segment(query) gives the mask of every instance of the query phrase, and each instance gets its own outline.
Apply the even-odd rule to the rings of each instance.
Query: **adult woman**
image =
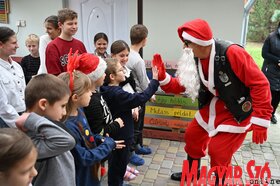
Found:
[[[270,88],[272,97],[271,104],[273,106],[273,110],[271,120],[272,125],[277,123],[277,119],[275,116],[275,112],[279,104],[280,100],[280,21],[277,28],[274,32],[273,32],[269,34],[264,43],[262,50],[262,57],[264,58],[264,62],[262,68],[262,70],[266,76],[270,83]]]
[[[14,128],[2,128],[0,131],[0,149],[1,147],[0,156],[0,186],[28,186],[31,182],[33,177],[37,175],[37,171],[34,167],[37,157],[37,152],[30,138],[23,133],[19,130]]]
[[[13,30],[7,27],[0,27],[0,72],[1,70],[0,77],[0,117],[2,120],[0,127],[15,127],[15,121],[23,111],[25,111],[24,93],[25,87],[25,83],[24,74],[22,69],[20,65],[16,62],[12,60],[11,55],[15,55],[18,47],[16,34]]]
[[[46,34],[40,37],[39,46],[40,62],[40,67],[38,71],[38,74],[47,73],[46,65],[45,60],[45,56],[46,48],[49,42],[50,42],[60,35],[61,31],[58,24],[58,17],[54,15],[52,15],[46,18],[44,23],[46,30]]]

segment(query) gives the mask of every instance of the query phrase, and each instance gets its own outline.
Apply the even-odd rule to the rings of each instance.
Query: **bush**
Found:
[[[257,0],[253,6],[252,11],[250,14],[249,19],[248,30],[247,37],[248,41],[259,42],[263,42],[270,32],[271,32],[275,29],[278,24],[279,19],[277,22],[272,22],[271,18],[272,18],[273,15],[275,10],[277,10],[277,5],[276,0]]]

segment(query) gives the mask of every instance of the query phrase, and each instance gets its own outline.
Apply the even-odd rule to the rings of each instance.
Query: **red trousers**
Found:
[[[247,133],[232,133],[220,132],[212,137],[208,137],[208,132],[199,125],[195,119],[188,125],[185,131],[185,143],[186,141],[185,149],[186,153],[193,158],[197,159],[205,156],[208,147],[208,152],[210,159],[211,167],[218,166],[227,166],[231,165],[231,159],[233,155],[239,148],[242,144],[245,138]]]

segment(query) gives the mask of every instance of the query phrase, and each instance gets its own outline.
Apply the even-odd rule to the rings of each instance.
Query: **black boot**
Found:
[[[199,158],[200,159],[195,159],[191,157],[188,155],[187,159],[189,162],[189,170],[191,170],[192,164],[194,160],[197,160],[198,162],[197,178],[199,178],[200,173],[200,169],[201,159]],[[182,173],[183,172],[175,172],[177,173],[173,173],[171,176],[171,178],[172,180],[181,181]]]

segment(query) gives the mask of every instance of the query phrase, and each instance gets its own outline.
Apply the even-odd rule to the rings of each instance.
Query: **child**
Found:
[[[67,61],[68,53],[71,47],[74,51],[78,50],[80,54],[86,52],[86,48],[82,42],[72,37],[76,34],[78,28],[77,24],[77,18],[78,16],[76,12],[72,10],[65,8],[66,9],[59,10],[58,13],[58,24],[61,29],[61,35],[49,43],[46,49],[46,64],[47,72],[56,75],[58,75],[63,72],[66,72],[67,68]]]
[[[20,64],[23,70],[25,78],[26,84],[31,80],[32,76],[36,75],[38,71],[40,65],[39,48],[39,38],[38,36],[34,34],[29,34],[25,42],[25,44],[27,48],[30,53],[29,55],[23,57]]]
[[[38,150],[38,161],[36,164],[38,174],[33,181],[34,186],[46,186],[53,185],[51,186],[68,185],[75,185],[75,174],[74,161],[70,151],[75,145],[75,140],[65,129],[64,125],[58,122],[66,113],[66,104],[69,98],[70,92],[68,86],[61,80],[55,76],[50,74],[41,74],[32,78],[26,88],[25,92],[27,112],[20,117],[17,122],[17,127],[26,132],[30,136]]]
[[[125,80],[124,69],[122,65],[117,61],[112,62],[108,62],[106,71],[105,86],[101,86],[100,90],[111,111],[114,119],[120,117],[124,122],[124,127],[120,129],[117,135],[112,137],[117,140],[124,138],[126,147],[122,149],[116,149],[109,158],[108,162],[109,166],[108,175],[108,185],[123,185],[123,178],[126,171],[126,167],[129,161],[130,153],[130,148],[133,141],[134,132],[133,123],[133,118],[132,114],[131,109],[135,108],[149,100],[152,95],[156,92],[159,85],[157,78],[158,73],[156,68],[153,68],[153,79],[150,83],[147,89],[142,93],[136,93],[132,94],[125,91],[118,85]]]
[[[122,119],[118,118],[114,120],[113,119],[110,111],[105,100],[104,100],[102,96],[97,89],[104,83],[105,75],[106,77],[105,71],[107,66],[105,61],[101,58],[88,53],[82,53],[79,57],[75,63],[79,63],[79,67],[76,69],[85,73],[91,79],[92,87],[92,94],[89,105],[83,109],[88,121],[91,129],[94,134],[100,134],[104,136],[105,134],[109,134],[109,136],[115,136],[121,127],[122,128],[124,125]],[[125,177],[128,180],[134,179],[139,173],[139,171],[131,167],[127,167],[127,171]],[[104,175],[106,171],[104,164],[102,161],[101,166],[101,175]],[[106,61],[110,61],[110,58],[107,58]]]
[[[130,37],[131,43],[130,50],[131,48],[128,58],[127,66],[132,72],[133,76],[136,83],[136,88],[137,92],[142,92],[148,87],[149,81],[147,74],[144,60],[142,58],[139,53],[140,49],[144,47],[146,45],[148,33],[148,29],[144,25],[138,24],[133,26],[132,27],[130,31]],[[142,133],[144,124],[145,108],[145,104],[143,104],[142,106],[141,104],[141,108],[139,111],[139,117],[138,121],[135,122],[135,142],[134,146],[136,154],[151,154],[151,149],[148,147],[143,147],[143,138]],[[151,97],[151,101],[155,101],[155,96]]]
[[[46,48],[49,43],[53,40],[60,35],[61,31],[58,24],[58,17],[55,15],[51,15],[45,19],[44,24],[46,31],[47,34],[41,36],[39,42],[39,47],[40,63],[41,61],[40,66],[38,72],[38,74],[47,73],[45,58],[46,56]]]
[[[69,101],[67,105],[67,115],[66,126],[73,134],[75,138],[77,143],[75,147],[72,151],[75,160],[76,174],[76,186],[91,186],[100,185],[100,161],[106,157],[111,153],[113,149],[124,148],[123,141],[115,141],[109,137],[103,137],[99,135],[93,135],[88,124],[87,120],[81,107],[85,107],[89,104],[91,93],[91,80],[83,73],[77,70],[74,70],[74,64],[72,64],[75,60],[77,53],[75,53],[74,56],[69,56],[68,72],[64,72],[58,76],[65,81],[69,86],[72,92]],[[97,144],[101,144],[98,147]]]
[[[106,50],[107,50],[108,44],[108,38],[106,34],[101,32],[99,33],[97,33],[94,37],[94,45],[96,49],[95,48],[94,55],[96,55],[104,59],[109,57],[109,55]]]
[[[33,177],[37,175],[37,172],[34,166],[36,161],[37,155],[37,151],[35,148],[33,143],[29,137],[19,130],[14,128],[2,128],[0,131],[0,148],[1,146],[0,155],[0,186],[28,186],[31,182]]]
[[[116,58],[120,63],[125,70],[125,81],[121,82],[120,85],[123,89],[124,90],[130,93],[135,93],[136,91],[136,86],[135,81],[133,75],[126,65],[128,61],[128,57],[130,52],[130,49],[128,45],[125,41],[121,40],[116,40],[118,41],[113,42],[111,46],[111,54],[112,58]],[[134,152],[135,148],[133,147],[136,145],[132,145],[131,152],[132,150],[132,153],[130,159],[130,163],[134,165],[139,166],[143,165],[145,163],[144,159],[139,156]],[[137,106],[136,108],[132,109],[133,117],[135,123],[136,121],[136,124],[138,120],[139,110]]]
[[[18,63],[12,60],[10,56],[16,54],[16,49],[18,48],[17,39],[15,32],[11,29],[7,27],[0,27],[0,88],[0,117],[2,122],[0,122],[0,127],[16,127],[15,122],[21,113],[25,111],[26,107],[24,101],[24,92],[26,85],[22,68]]]

